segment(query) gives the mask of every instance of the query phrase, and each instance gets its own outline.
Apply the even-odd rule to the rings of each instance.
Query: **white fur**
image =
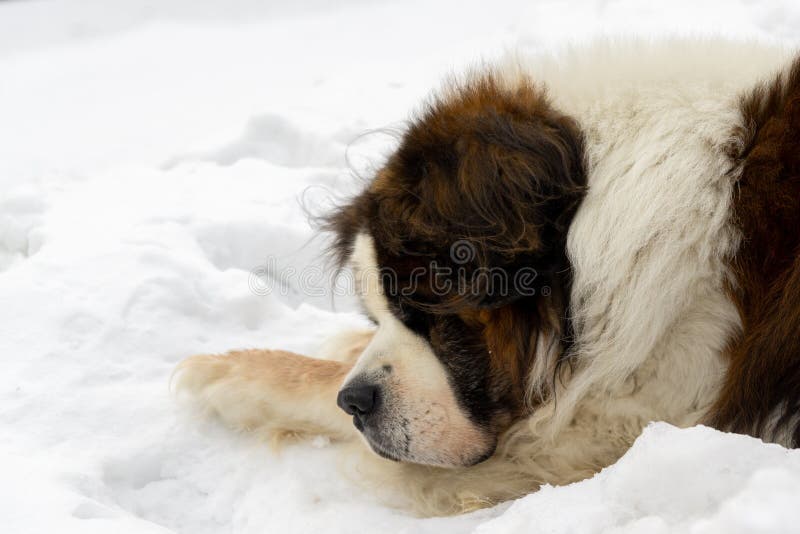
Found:
[[[553,429],[561,428],[578,408],[579,400],[593,391],[603,398],[637,381],[637,400],[644,414],[651,409],[660,418],[687,425],[686,414],[701,411],[710,404],[724,369],[720,354],[731,334],[739,327],[737,310],[724,294],[725,262],[736,250],[739,238],[730,221],[735,174],[729,155],[732,135],[742,125],[737,103],[741,91],[772,71],[780,55],[757,47],[699,41],[694,43],[638,44],[634,55],[631,49],[604,46],[576,56],[575,63],[562,59],[560,70],[544,81],[558,108],[577,119],[585,133],[589,191],[570,228],[567,249],[574,268],[573,306],[578,368],[561,394]]]

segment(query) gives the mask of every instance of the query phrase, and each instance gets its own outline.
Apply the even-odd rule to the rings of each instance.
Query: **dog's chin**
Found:
[[[439,451],[414,451],[411,445],[413,438],[405,435],[399,440],[389,440],[379,432],[368,426],[366,427],[354,417],[354,424],[372,451],[382,458],[396,462],[415,464],[449,469],[466,468],[482,463],[493,455],[495,446],[482,453],[470,458],[456,460],[450,456]]]

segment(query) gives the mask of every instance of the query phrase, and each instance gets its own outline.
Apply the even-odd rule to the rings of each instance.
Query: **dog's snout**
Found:
[[[378,387],[373,385],[357,385],[355,386],[349,386],[341,390],[337,397],[337,403],[340,408],[350,415],[362,417],[371,413],[376,407],[378,400]]]

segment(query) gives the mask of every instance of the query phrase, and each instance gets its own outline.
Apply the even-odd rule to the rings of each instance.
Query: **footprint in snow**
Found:
[[[0,273],[18,261],[30,257],[40,249],[43,241],[39,229],[42,223],[42,217],[45,207],[41,193],[27,188],[22,188],[12,192],[6,197],[0,200]]]
[[[232,142],[215,149],[182,155],[168,161],[163,167],[169,169],[181,163],[195,161],[211,161],[223,166],[231,165],[243,159],[260,159],[283,167],[320,167],[341,166],[344,162],[344,147],[298,127],[279,115],[267,114],[250,118],[239,138]]]

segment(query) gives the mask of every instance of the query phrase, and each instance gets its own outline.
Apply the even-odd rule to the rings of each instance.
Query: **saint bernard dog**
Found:
[[[544,57],[512,58],[476,70],[438,91],[408,125],[396,149],[365,189],[327,218],[336,259],[354,275],[365,313],[375,322],[374,330],[342,333],[312,358],[278,350],[245,350],[188,358],[178,369],[179,389],[232,427],[273,435],[323,434],[348,443],[359,477],[398,490],[422,514],[457,513],[524,495],[544,484],[563,484],[583,479],[618,460],[650,421],[665,421],[681,427],[702,424],[794,447],[800,446],[800,60],[791,52],[756,44],[707,39],[657,42],[605,42]]]

